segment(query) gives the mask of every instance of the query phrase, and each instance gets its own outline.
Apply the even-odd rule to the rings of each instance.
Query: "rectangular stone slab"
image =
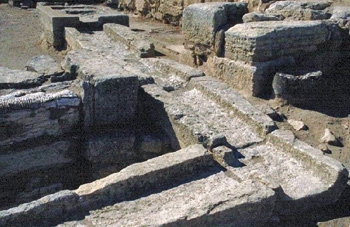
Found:
[[[259,226],[267,222],[272,214],[276,197],[274,191],[257,182],[247,181],[239,183],[233,179],[228,177],[222,172],[221,172],[202,179],[190,182],[168,190],[132,201],[123,202],[98,210],[92,211],[90,215],[86,216],[84,220],[65,223],[58,226],[86,226],[90,224],[92,226],[235,226],[239,227],[252,226]]]
[[[246,62],[263,62],[275,59],[284,56],[291,56],[299,54],[312,52],[317,50],[317,46],[325,43],[329,34],[326,24],[321,21],[269,21],[267,22],[255,22],[240,24],[234,26],[225,32],[225,57],[234,60],[240,60]]]

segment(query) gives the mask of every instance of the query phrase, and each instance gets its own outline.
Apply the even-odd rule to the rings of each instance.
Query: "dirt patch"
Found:
[[[24,10],[16,7],[12,7],[7,4],[0,4],[0,66],[7,67],[11,69],[24,69],[25,66],[28,60],[35,56],[43,54],[48,54],[58,62],[62,61],[65,54],[65,52],[57,51],[50,47],[41,39],[43,32],[38,14],[35,9]]]

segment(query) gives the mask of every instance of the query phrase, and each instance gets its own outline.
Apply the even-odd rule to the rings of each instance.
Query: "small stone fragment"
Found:
[[[323,144],[319,144],[317,148],[321,150],[323,153],[330,154],[332,153],[330,149],[329,151],[329,148],[326,146],[328,145]]]
[[[327,143],[334,146],[338,146],[341,147],[342,145],[342,144],[335,136],[330,130],[331,129],[326,128],[325,130],[325,134],[324,135],[321,139],[322,144],[323,143]]]
[[[308,128],[307,125],[306,125],[301,121],[289,119],[288,122],[296,131],[305,130],[309,129]]]

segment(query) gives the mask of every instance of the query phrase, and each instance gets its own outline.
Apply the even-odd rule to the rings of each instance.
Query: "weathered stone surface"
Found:
[[[105,165],[112,165],[110,164],[118,165],[125,167],[136,157],[136,153],[134,147],[135,139],[135,135],[130,131],[125,131],[120,130],[107,133],[102,133],[102,132],[98,135],[91,135],[87,142],[87,146],[83,156],[92,163],[96,164]]]
[[[318,20],[329,19],[331,15],[324,9],[328,8],[331,4],[331,1],[278,1],[273,3],[267,8],[265,12],[269,14],[279,14],[288,19],[295,20]]]
[[[30,59],[26,65],[26,70],[36,72],[42,74],[47,77],[49,77],[58,73],[58,71],[62,71],[58,68],[58,65],[52,57],[48,55],[41,55],[33,57],[31,60]]]
[[[317,193],[312,192],[313,196],[307,197],[310,199],[305,199],[303,203],[298,204],[297,201],[293,202],[286,202],[285,206],[292,203],[297,207],[301,208],[304,206],[309,207],[313,205],[315,206],[319,206],[335,202],[347,185],[348,177],[348,172],[344,166],[339,162],[331,158],[324,155],[323,152],[295,138],[292,132],[281,130],[276,130],[267,138],[276,147],[283,150],[286,153],[291,154],[293,158],[300,161],[303,166],[312,172],[314,177],[316,177],[320,180],[322,180],[322,184],[325,184],[323,189]],[[308,180],[302,187],[304,191],[305,185],[310,185]],[[307,205],[304,203],[310,203]]]
[[[0,211],[0,225],[3,226],[46,226],[50,225],[58,220],[62,220],[66,216],[69,211],[73,210],[78,201],[79,197],[76,193],[66,190],[50,195],[46,196],[38,200],[28,203],[23,204],[19,206],[8,210]]]
[[[226,35],[225,54],[226,57],[233,60],[239,60],[247,62],[263,62],[275,59],[284,56],[290,56],[317,51],[317,46],[326,42],[329,32],[325,23],[318,21],[272,21],[270,22],[256,22],[240,24],[236,25],[228,30],[225,34]]]
[[[282,73],[277,73],[274,77],[272,85],[274,93],[276,97],[281,97],[286,100],[287,100],[291,103],[309,103],[317,99],[317,95],[321,88],[322,71],[317,71],[295,76],[293,75]]]
[[[178,76],[185,80],[185,81],[189,81],[193,78],[197,77],[201,77],[205,75],[201,70],[182,64],[179,63],[172,60],[166,59],[151,58],[149,59],[142,59],[141,62],[144,63],[150,67],[152,67],[159,70],[163,75],[173,75]]]
[[[42,23],[44,27],[45,35],[47,42],[51,44],[56,47],[61,46],[64,44],[64,27],[76,27],[80,25],[80,23],[79,16],[66,14],[63,13],[53,9],[49,6],[38,5],[37,10],[39,14],[41,22]]]
[[[207,95],[214,98],[216,102],[217,102],[224,106],[234,110],[238,117],[239,116],[249,124],[254,126],[263,134],[268,133],[276,129],[275,123],[265,115],[249,103],[246,99],[230,88],[222,82],[218,80],[207,76],[203,77],[195,78],[191,80],[191,85],[195,87],[200,90]]]
[[[12,70],[4,67],[0,67],[0,89],[22,89],[40,86],[41,85],[45,82],[45,77],[40,73],[31,72],[18,70]]]
[[[116,24],[104,24],[103,28],[107,35],[113,40],[123,43],[127,46],[139,56],[142,58],[145,57],[154,57],[155,55],[155,48],[153,43],[149,41],[149,39],[141,33],[133,31],[129,28],[125,26]]]
[[[75,226],[87,223],[94,225],[113,226],[141,226],[145,225],[154,226],[253,226],[262,226],[271,217],[276,197],[274,191],[257,182],[247,181],[240,183],[220,172],[203,179],[190,182],[168,190],[132,201],[128,201],[120,203],[94,211],[82,221],[65,223],[59,226]]]
[[[141,193],[164,186],[166,184],[175,183],[187,179],[191,179],[193,175],[213,165],[213,160],[210,154],[200,145],[193,145],[176,152],[167,154],[144,162],[131,165],[117,173],[115,173],[105,178],[86,184],[82,185],[75,191],[81,198],[81,205],[83,209],[88,209],[90,210],[103,204],[104,205],[112,204],[117,201],[122,201],[128,198],[137,196]]]
[[[266,14],[262,13],[251,12],[253,13],[248,13],[243,16],[242,19],[244,23],[254,22],[261,21],[279,21],[285,19],[281,16],[277,15]]]
[[[283,57],[270,61],[264,62],[260,62],[246,63],[242,61],[234,61],[226,58],[212,57],[208,63],[208,67],[211,72],[211,75],[214,77],[224,81],[228,85],[233,88],[239,91],[244,95],[251,96],[263,96],[271,93],[271,87],[273,77],[278,70],[284,67],[294,66],[295,62],[293,57]]]
[[[72,145],[70,141],[60,141],[48,145],[44,145],[37,147],[26,149],[20,152],[9,152],[0,155],[0,165],[1,167],[0,178],[2,177],[15,176],[16,174],[27,173],[31,171],[35,171],[41,168],[50,168],[55,167],[69,163],[74,162],[74,150],[73,153],[70,149]]]
[[[182,32],[187,43],[188,44],[201,44],[210,47],[214,44],[215,34],[221,27],[233,22],[237,10],[236,3],[206,3],[202,4],[200,3],[198,4],[193,4],[184,9],[183,14]]]
[[[78,78],[81,82],[77,87],[82,98],[84,117],[84,123],[87,127],[103,125],[107,125],[111,126],[119,124],[126,124],[133,119],[136,108],[139,83],[138,78],[135,74],[128,71],[119,63],[120,58],[116,58],[112,55],[95,53],[91,53],[91,51],[85,49],[77,51],[71,51],[67,56],[64,64],[67,69],[73,67],[77,68]],[[111,63],[116,61],[116,65]],[[113,58],[113,61],[109,60]]]
[[[350,19],[350,7],[342,6],[335,6],[333,10],[332,15],[330,19],[334,20],[343,19]]]
[[[51,93],[38,92],[27,94],[23,92],[0,96],[0,126],[0,146],[7,147],[22,142],[42,136],[52,136],[56,137],[71,132],[79,122],[79,106],[81,102],[77,95],[67,89],[59,92]]]
[[[152,113],[152,118],[163,127],[167,134],[174,133],[178,139],[181,147],[185,147],[191,144],[198,143],[203,144],[213,136],[221,135],[226,136],[228,143],[237,147],[246,146],[261,141],[261,139],[256,133],[256,129],[246,124],[230,110],[228,110],[217,104],[212,100],[204,95],[206,94],[200,91],[195,88],[181,93],[172,94],[165,91],[156,85],[146,85],[142,87],[149,96],[149,105],[155,108],[159,108],[157,112]]]

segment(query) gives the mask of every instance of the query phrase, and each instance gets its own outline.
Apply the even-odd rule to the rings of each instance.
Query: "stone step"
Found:
[[[248,146],[255,143],[262,142],[263,139],[256,133],[254,128],[245,123],[231,111],[227,110],[208,98],[203,93],[196,89],[185,91],[180,90],[173,93],[168,93],[158,86],[154,84],[141,86],[149,97],[149,105],[155,107],[154,118],[162,126],[170,125],[164,128],[168,133],[174,132],[180,143],[181,147],[184,147],[194,143],[200,143],[205,144],[212,137],[222,135],[226,136],[227,140],[232,146],[241,147]]]
[[[197,144],[172,153],[168,154],[139,163],[133,164],[118,172],[96,181],[82,185],[76,191],[64,191],[44,197],[38,200],[15,207],[8,210],[0,211],[0,226],[15,226],[19,223],[23,226],[29,225],[42,226],[51,226],[55,223],[57,224],[69,219],[76,218],[76,215],[86,214],[89,210],[99,209],[103,207],[127,200],[140,198],[140,197],[183,184],[185,182],[189,182],[199,178],[205,178],[208,174],[212,174],[220,171],[214,163],[212,156],[205,148]]]
[[[164,226],[261,226],[267,222],[272,213],[276,197],[274,191],[259,183],[251,181],[246,181],[240,183],[231,178],[226,176],[222,171],[202,179],[189,182],[170,189],[135,200],[122,202],[102,209],[93,211],[81,221],[74,221],[65,223],[57,226]]]

